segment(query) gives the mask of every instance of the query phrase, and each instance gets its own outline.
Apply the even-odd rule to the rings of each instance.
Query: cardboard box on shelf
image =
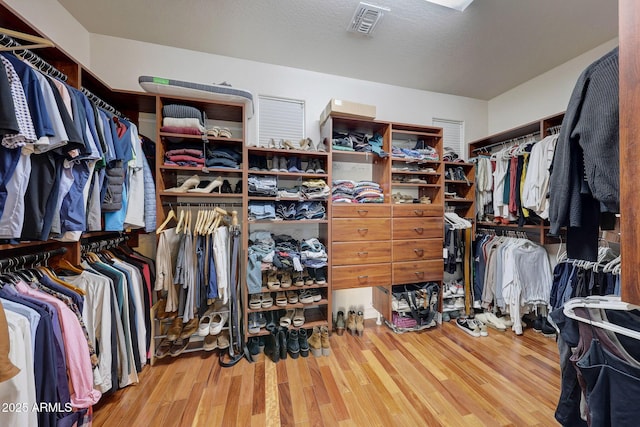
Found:
[[[348,101],[332,98],[320,116],[320,124],[323,124],[327,120],[330,115],[336,116],[369,119],[374,119],[376,116],[376,106]]]

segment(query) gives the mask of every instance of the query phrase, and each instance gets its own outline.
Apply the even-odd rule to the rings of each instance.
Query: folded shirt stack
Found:
[[[239,169],[242,158],[242,154],[240,150],[226,146],[218,146],[207,149],[207,154],[206,165],[209,167],[234,169]]]
[[[203,155],[202,150],[193,149],[187,148],[183,148],[179,149],[168,150],[165,154],[165,159],[164,164],[167,165],[190,166],[204,166],[205,160]]]
[[[206,133],[206,129],[204,126],[204,116],[202,112],[196,108],[191,106],[176,104],[169,104],[164,106],[162,111],[163,119],[161,131],[173,133],[192,134],[202,134]]]
[[[323,199],[328,197],[331,191],[329,187],[324,180],[320,179],[315,179],[313,180],[306,180],[302,182],[301,192],[304,197],[309,200],[316,199]]]
[[[334,180],[332,184],[333,187],[331,192],[332,194],[332,201],[335,203],[353,203],[354,201],[353,197],[355,182],[351,180]]]
[[[361,181],[355,184],[354,191],[354,202],[359,203],[384,203],[384,197],[383,192],[379,184],[369,181]]]
[[[262,176],[250,175],[248,178],[248,194],[254,196],[261,196],[265,197],[278,195],[277,180],[275,176]]]
[[[402,158],[408,161],[439,161],[439,156],[437,152],[433,147],[427,146],[422,149],[411,149],[394,146],[392,149],[392,156],[396,158]]]

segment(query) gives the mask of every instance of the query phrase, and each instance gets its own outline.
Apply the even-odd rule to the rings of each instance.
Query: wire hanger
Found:
[[[23,41],[31,42],[29,44],[9,46],[0,46],[0,51],[13,51],[27,49],[33,49],[50,47],[54,47],[54,43],[51,41],[45,38],[24,33],[0,27],[0,34],[1,34]]]

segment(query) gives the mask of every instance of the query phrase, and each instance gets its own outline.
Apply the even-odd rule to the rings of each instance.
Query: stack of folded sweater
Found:
[[[354,193],[355,182],[352,180],[333,180],[332,197],[332,203],[353,203],[354,201],[353,195]]]
[[[354,189],[354,202],[359,203],[384,203],[384,196],[380,185],[374,182],[368,181],[361,181],[356,183]]]
[[[201,167],[205,165],[205,160],[203,152],[202,144],[196,144],[185,142],[183,143],[168,143],[166,149],[164,163],[165,165],[182,166],[196,166]]]
[[[207,154],[206,165],[209,167],[234,169],[239,169],[242,158],[242,153],[240,148],[225,146],[215,146],[207,149]]]
[[[204,126],[204,117],[202,112],[196,108],[191,106],[175,104],[169,104],[164,106],[162,111],[163,117],[163,121],[161,131],[170,133],[187,134],[200,135],[206,133],[206,129]]]

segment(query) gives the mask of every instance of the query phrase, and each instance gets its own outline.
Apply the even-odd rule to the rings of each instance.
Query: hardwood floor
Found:
[[[177,358],[162,359],[153,367],[144,368],[139,385],[130,387],[104,399],[94,409],[94,426],[279,426],[543,426],[558,425],[553,416],[560,388],[560,374],[557,348],[554,339],[544,337],[528,328],[520,338],[511,332],[499,332],[489,329],[489,337],[473,338],[451,323],[419,333],[396,334],[384,326],[376,326],[373,321],[367,321],[364,337],[331,335],[331,353],[330,357],[287,359],[276,364],[259,354],[257,363],[251,364],[244,360],[231,368],[221,368],[214,353],[193,353]]]

